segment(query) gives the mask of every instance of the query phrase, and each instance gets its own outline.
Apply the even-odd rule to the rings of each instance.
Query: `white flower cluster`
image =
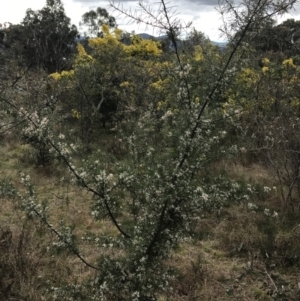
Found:
[[[247,205],[248,209],[252,211],[255,211],[259,208],[258,207],[256,204],[252,203],[249,202]]]
[[[177,73],[178,74],[180,78],[182,78],[188,75],[192,69],[192,66],[190,64],[186,64],[183,68],[180,66],[177,67],[175,71],[175,73]]]
[[[168,117],[172,116],[173,114],[171,110],[168,110],[161,118],[161,120],[165,120],[169,118]]]
[[[59,234],[59,239],[57,242],[53,242],[52,245],[55,247],[64,248],[69,247],[73,245],[73,231],[70,227],[66,226],[63,226],[60,233]]]
[[[265,186],[264,185],[263,190],[265,193],[269,193],[272,189],[269,187]]]
[[[264,215],[269,217],[270,216],[275,217],[273,218],[277,218],[278,217],[278,213],[276,211],[272,212],[274,213],[272,214],[270,209],[266,208],[264,210]]]

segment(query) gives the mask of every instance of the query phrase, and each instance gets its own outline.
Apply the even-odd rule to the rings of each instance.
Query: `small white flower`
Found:
[[[106,181],[111,181],[109,180],[113,179],[113,174],[109,174],[106,179],[108,180]]]
[[[82,172],[79,176],[82,178],[85,178],[87,174],[86,172]]]
[[[204,201],[208,201],[209,197],[209,195],[205,193],[202,193],[202,197]]]
[[[172,111],[168,110],[161,118],[161,120],[164,120],[173,115]]]
[[[146,257],[142,257],[140,260],[141,264],[142,263],[146,262]]]
[[[65,140],[65,134],[64,136],[61,132],[58,137],[58,138],[63,140],[64,138]]]
[[[258,208],[258,206],[256,204],[252,203],[249,202],[247,205],[248,209],[251,210],[257,210]]]
[[[240,147],[240,151],[243,153],[246,153],[247,152],[246,148],[242,147],[241,149]]]

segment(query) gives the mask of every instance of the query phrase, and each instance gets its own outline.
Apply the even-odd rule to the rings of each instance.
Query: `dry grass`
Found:
[[[94,275],[94,271],[81,262],[72,252],[64,251],[59,251],[52,245],[57,241],[57,237],[38,221],[28,221],[24,213],[18,209],[17,205],[12,199],[2,198],[0,208],[0,230],[10,233],[11,238],[7,243],[5,239],[0,240],[0,248],[8,243],[8,247],[0,255],[0,269],[6,270],[5,277],[0,276],[0,300],[17,300],[13,298],[24,300],[46,300],[44,296],[48,287],[47,281],[58,286],[64,283],[79,283],[83,280],[86,280]],[[0,151],[0,167],[2,171],[1,179],[8,178],[12,180],[18,189],[22,191],[24,188],[20,183],[19,171],[30,174],[32,183],[36,186],[38,202],[47,201],[50,222],[57,230],[62,219],[66,225],[73,226],[75,235],[80,238],[88,231],[98,234],[115,234],[115,230],[108,221],[95,221],[90,214],[91,196],[79,188],[57,179],[67,175],[58,167],[53,166],[44,168],[34,166],[30,160],[30,146],[21,144],[15,139],[2,140]],[[85,260],[96,266],[101,251],[83,241],[79,241],[79,249]]]
[[[268,300],[299,300],[300,295],[298,285],[300,274],[298,268],[286,268],[279,264],[276,260],[265,258],[260,249],[264,244],[267,238],[259,230],[255,223],[262,217],[247,214],[246,209],[241,206],[228,209],[227,215],[218,222],[212,217],[215,223],[210,237],[202,241],[192,240],[181,245],[179,249],[172,257],[171,264],[178,272],[179,277],[173,282],[174,288],[173,293],[161,298],[161,300],[177,301],[206,300],[239,300],[243,301]]]
[[[205,300],[239,300],[243,301],[268,300],[300,300],[299,278],[300,280],[299,264],[290,267],[283,263],[284,254],[291,252],[295,258],[299,254],[299,223],[295,221],[297,216],[299,222],[299,213],[294,213],[293,218],[288,219],[295,228],[287,227],[286,216],[276,192],[262,200],[258,198],[253,201],[260,206],[258,212],[252,212],[247,208],[247,204],[236,204],[222,210],[220,216],[212,215],[200,220],[194,231],[200,233],[194,239],[181,245],[179,249],[171,259],[171,265],[177,269],[179,276],[173,283],[174,289],[173,293],[167,296],[162,296],[160,300],[178,301]],[[249,165],[222,161],[216,168],[225,169],[231,177],[249,182],[253,184],[257,183],[271,187],[277,183],[270,172],[257,164]],[[263,208],[270,208],[279,212],[279,218],[273,220],[266,217],[263,212]],[[270,253],[268,258],[266,255],[266,251]]]
[[[298,285],[300,274],[296,266],[289,267],[284,264],[283,255],[288,250],[293,252],[288,254],[299,254],[299,230],[296,213],[288,228],[286,222],[280,215],[278,220],[269,224],[275,227],[274,233],[268,233],[268,225],[262,210],[256,213],[250,212],[245,204],[235,204],[221,211],[220,215],[208,215],[198,221],[193,230],[193,238],[181,244],[173,254],[168,264],[175,269],[177,276],[172,284],[174,288],[172,293],[160,297],[160,301],[233,300],[251,301],[258,300],[300,300],[298,293]],[[0,247],[2,251],[0,257],[0,264],[7,272],[5,277],[0,278],[1,291],[0,300],[46,300],[47,281],[59,285],[63,283],[79,283],[94,276],[95,272],[82,263],[77,257],[66,251],[59,252],[52,247],[57,238],[38,222],[28,222],[23,213],[18,210],[12,200],[2,198],[1,203],[0,228],[2,232],[7,230],[11,235],[11,240],[1,239]],[[63,219],[67,225],[74,225],[76,236],[81,237],[88,231],[98,234],[117,235],[109,221],[94,221],[89,212],[92,197],[84,191],[59,180],[62,176],[67,176],[64,170],[55,165],[44,168],[34,167],[31,161],[31,151],[29,145],[20,145],[16,139],[1,140],[0,157],[1,178],[11,178],[21,190],[18,173],[22,171],[31,175],[32,181],[36,186],[39,201],[48,201],[50,221],[55,227],[59,227],[59,222]],[[223,161],[218,168],[224,169],[233,177],[269,186],[274,185],[274,180],[268,171],[257,165],[242,165]],[[80,251],[88,262],[95,264],[102,252],[112,252],[97,249],[91,244],[79,240]],[[261,206],[277,209],[281,215],[279,198],[270,196]],[[273,248],[278,254],[273,253],[273,258],[266,258],[264,252],[266,248]],[[277,291],[277,297],[271,297]],[[256,203],[260,204],[261,200],[257,199]]]

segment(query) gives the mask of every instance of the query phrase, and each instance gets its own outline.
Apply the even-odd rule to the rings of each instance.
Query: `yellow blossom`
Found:
[[[130,86],[131,84],[127,81],[125,81],[121,83],[120,86],[121,88],[125,88]]]
[[[109,26],[105,24],[103,24],[102,27],[102,31],[104,34],[105,35],[109,35],[110,34],[109,31]]]
[[[163,82],[160,78],[159,80],[151,84],[152,87],[158,90],[162,90],[163,88]]]
[[[289,59],[287,59],[283,61],[282,65],[285,67],[292,67],[292,68],[296,67],[294,64],[293,59],[291,58]]]
[[[268,58],[263,58],[262,60],[262,64],[265,65],[269,65],[270,61]]]
[[[296,83],[297,83],[298,79],[297,75],[293,75],[290,80],[290,82],[291,84]]]
[[[161,54],[162,52],[160,48],[159,47],[160,43],[150,40],[144,40],[142,39],[138,36],[133,36],[132,39],[132,45],[129,45],[125,47],[125,52],[126,50],[127,54],[132,56],[137,55],[152,55],[157,56]]]
[[[86,65],[94,60],[92,56],[87,54],[82,44],[78,43],[77,46],[78,55],[77,56],[75,62],[75,66],[84,65]]]
[[[48,76],[50,77],[57,81],[60,80],[61,76],[60,73],[56,72],[57,73],[53,73]]]
[[[195,60],[198,61],[202,61],[204,57],[203,54],[202,47],[200,46],[196,46],[195,49],[195,55],[194,53],[195,57]]]
[[[68,78],[72,78],[73,77],[75,73],[74,70],[69,70],[71,71],[62,71],[61,76],[62,77]]]
[[[294,97],[293,98],[291,102],[291,107],[299,107],[300,105],[300,100],[298,98]]]
[[[81,118],[81,114],[75,109],[72,109],[72,115],[74,118],[79,119]]]

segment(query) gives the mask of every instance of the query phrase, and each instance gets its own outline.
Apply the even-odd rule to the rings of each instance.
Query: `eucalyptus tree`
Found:
[[[261,51],[268,52],[268,51],[282,53],[287,59],[287,57],[300,54],[300,21],[293,19],[289,19],[276,26],[275,22],[263,28],[261,32],[256,39],[255,44],[256,49]]]
[[[108,13],[106,9],[99,7],[95,10],[91,10],[87,12],[82,15],[82,25],[88,26],[88,34],[92,36],[93,37],[98,37],[102,35],[102,33],[101,29],[104,24],[110,27],[111,28],[116,28],[117,26],[116,19]]]
[[[76,26],[70,24],[70,18],[67,17],[61,0],[47,0],[45,6],[40,10],[35,11],[29,8],[21,24],[12,27],[8,35],[9,43],[14,46],[16,51],[21,54],[27,65],[41,68],[50,73],[57,71],[60,71],[71,66],[71,62],[68,62],[72,53],[75,42],[75,38],[78,34]]]

